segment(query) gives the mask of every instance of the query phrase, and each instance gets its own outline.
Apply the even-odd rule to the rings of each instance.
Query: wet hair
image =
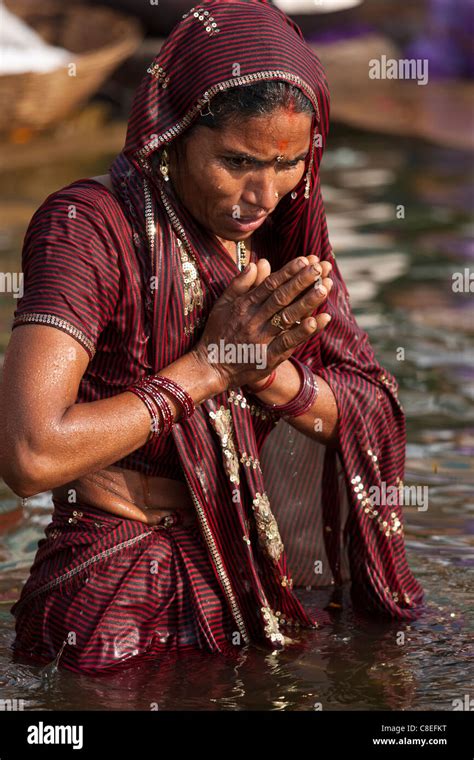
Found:
[[[200,115],[184,133],[176,141],[178,147],[191,137],[195,129],[202,125],[215,130],[222,129],[229,125],[249,118],[268,115],[281,108],[289,110],[295,113],[306,113],[311,116],[314,112],[313,105],[307,96],[296,86],[284,81],[276,80],[262,81],[250,85],[235,87],[220,92],[210,100],[210,109],[202,108],[206,115]],[[154,170],[158,169],[161,151],[151,156],[150,160]]]
[[[220,92],[211,100],[209,109],[202,108],[211,112],[197,118],[188,132],[199,126],[206,126],[212,129],[221,129],[229,124],[247,118],[267,115],[281,108],[289,110],[295,113],[303,113],[314,114],[314,109],[308,97],[297,87],[284,81],[270,80],[272,81],[261,81],[251,85],[233,88]]]

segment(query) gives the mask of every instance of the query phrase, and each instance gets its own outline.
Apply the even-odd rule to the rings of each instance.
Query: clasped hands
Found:
[[[261,366],[246,353],[244,357],[236,351],[234,361],[220,360],[211,364],[219,378],[219,386],[223,390],[244,385],[258,393],[258,383],[263,384],[268,375],[313,335],[324,330],[332,317],[325,312],[312,317],[313,312],[325,301],[331,290],[333,283],[329,276],[333,266],[327,261],[320,262],[316,255],[311,255],[291,260],[279,270],[271,272],[270,262],[266,258],[250,264],[248,270],[237,275],[213,306],[200,339],[194,349],[199,358],[209,363],[210,347],[218,345],[249,346],[259,344],[265,346],[265,368]],[[280,319],[274,317],[279,314]]]

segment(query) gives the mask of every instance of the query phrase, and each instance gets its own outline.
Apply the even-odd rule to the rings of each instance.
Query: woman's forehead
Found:
[[[221,128],[212,130],[204,129],[202,133],[208,143],[212,144],[216,150],[227,150],[249,155],[263,161],[274,158],[273,154],[294,153],[306,152],[310,147],[311,127],[312,120],[310,114],[290,112],[282,109],[271,114],[248,117],[240,120],[233,120]]]

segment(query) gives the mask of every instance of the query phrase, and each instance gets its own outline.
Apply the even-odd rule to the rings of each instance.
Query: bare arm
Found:
[[[72,337],[52,327],[37,325],[23,325],[15,328],[6,353],[0,392],[0,473],[6,482],[18,495],[26,497],[45,491],[112,464],[144,445],[152,432],[149,412],[141,400],[129,391],[110,398],[87,403],[76,404],[78,388],[89,361],[88,353]],[[162,373],[174,380],[189,392],[196,405],[219,392],[216,374],[191,351],[163,369]],[[180,419],[181,407],[165,392],[175,420]]]

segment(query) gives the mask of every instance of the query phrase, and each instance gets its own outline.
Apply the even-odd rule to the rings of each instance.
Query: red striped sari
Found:
[[[267,412],[256,398],[236,387],[202,403],[190,419],[174,424],[171,435],[196,509],[199,531],[172,534],[173,551],[161,555],[164,569],[175,562],[176,578],[187,578],[185,586],[196,591],[187,601],[193,610],[192,637],[175,621],[187,619],[180,595],[168,609],[179,630],[178,643],[222,652],[255,641],[277,648],[292,643],[296,629],[317,627],[331,619],[328,610],[307,610],[296,594],[297,587],[334,586],[334,610],[344,585],[349,581],[353,603],[367,612],[403,620],[413,620],[422,610],[423,591],[406,563],[400,493],[405,458],[405,422],[395,379],[377,362],[365,332],[358,326],[350,309],[349,296],[330,245],[320,189],[318,171],[328,131],[329,91],[320,61],[307,46],[298,28],[281,12],[263,2],[203,2],[183,17],[151,64],[135,96],[124,149],[111,166],[112,181],[141,261],[148,259],[157,286],[146,306],[152,324],[150,373],[158,371],[192,349],[215,301],[239,271],[215,236],[200,225],[151,169],[150,156],[183,132],[218,91],[263,80],[283,80],[299,86],[313,103],[312,150],[295,198],[285,195],[272,215],[254,235],[257,256],[268,258],[274,271],[295,257],[312,253],[332,262],[333,289],[322,309],[333,316],[330,325],[294,353],[331,386],[339,411],[339,451],[323,446]],[[143,615],[134,611],[133,621],[146,620],[150,592],[161,610],[163,590],[147,585],[144,575],[151,538],[143,537],[143,554],[137,547],[149,526],[101,517],[112,529],[89,550],[91,559],[116,548],[119,559],[131,551],[137,566],[136,590],[145,593]],[[107,667],[121,659],[110,652],[112,633],[126,617],[115,616],[108,629],[107,614],[111,597],[122,593],[121,573],[114,584],[109,578],[102,592],[95,590],[104,614],[104,626],[89,630],[90,656],[81,667]],[[148,630],[136,634],[126,657],[155,654],[159,648]],[[82,554],[68,559],[72,579],[87,572]],[[373,507],[369,493],[373,486],[396,496]],[[94,510],[86,512],[93,533]],[[124,605],[131,604],[126,585]],[[168,541],[160,532],[161,550]],[[55,607],[57,618],[66,611]]]

